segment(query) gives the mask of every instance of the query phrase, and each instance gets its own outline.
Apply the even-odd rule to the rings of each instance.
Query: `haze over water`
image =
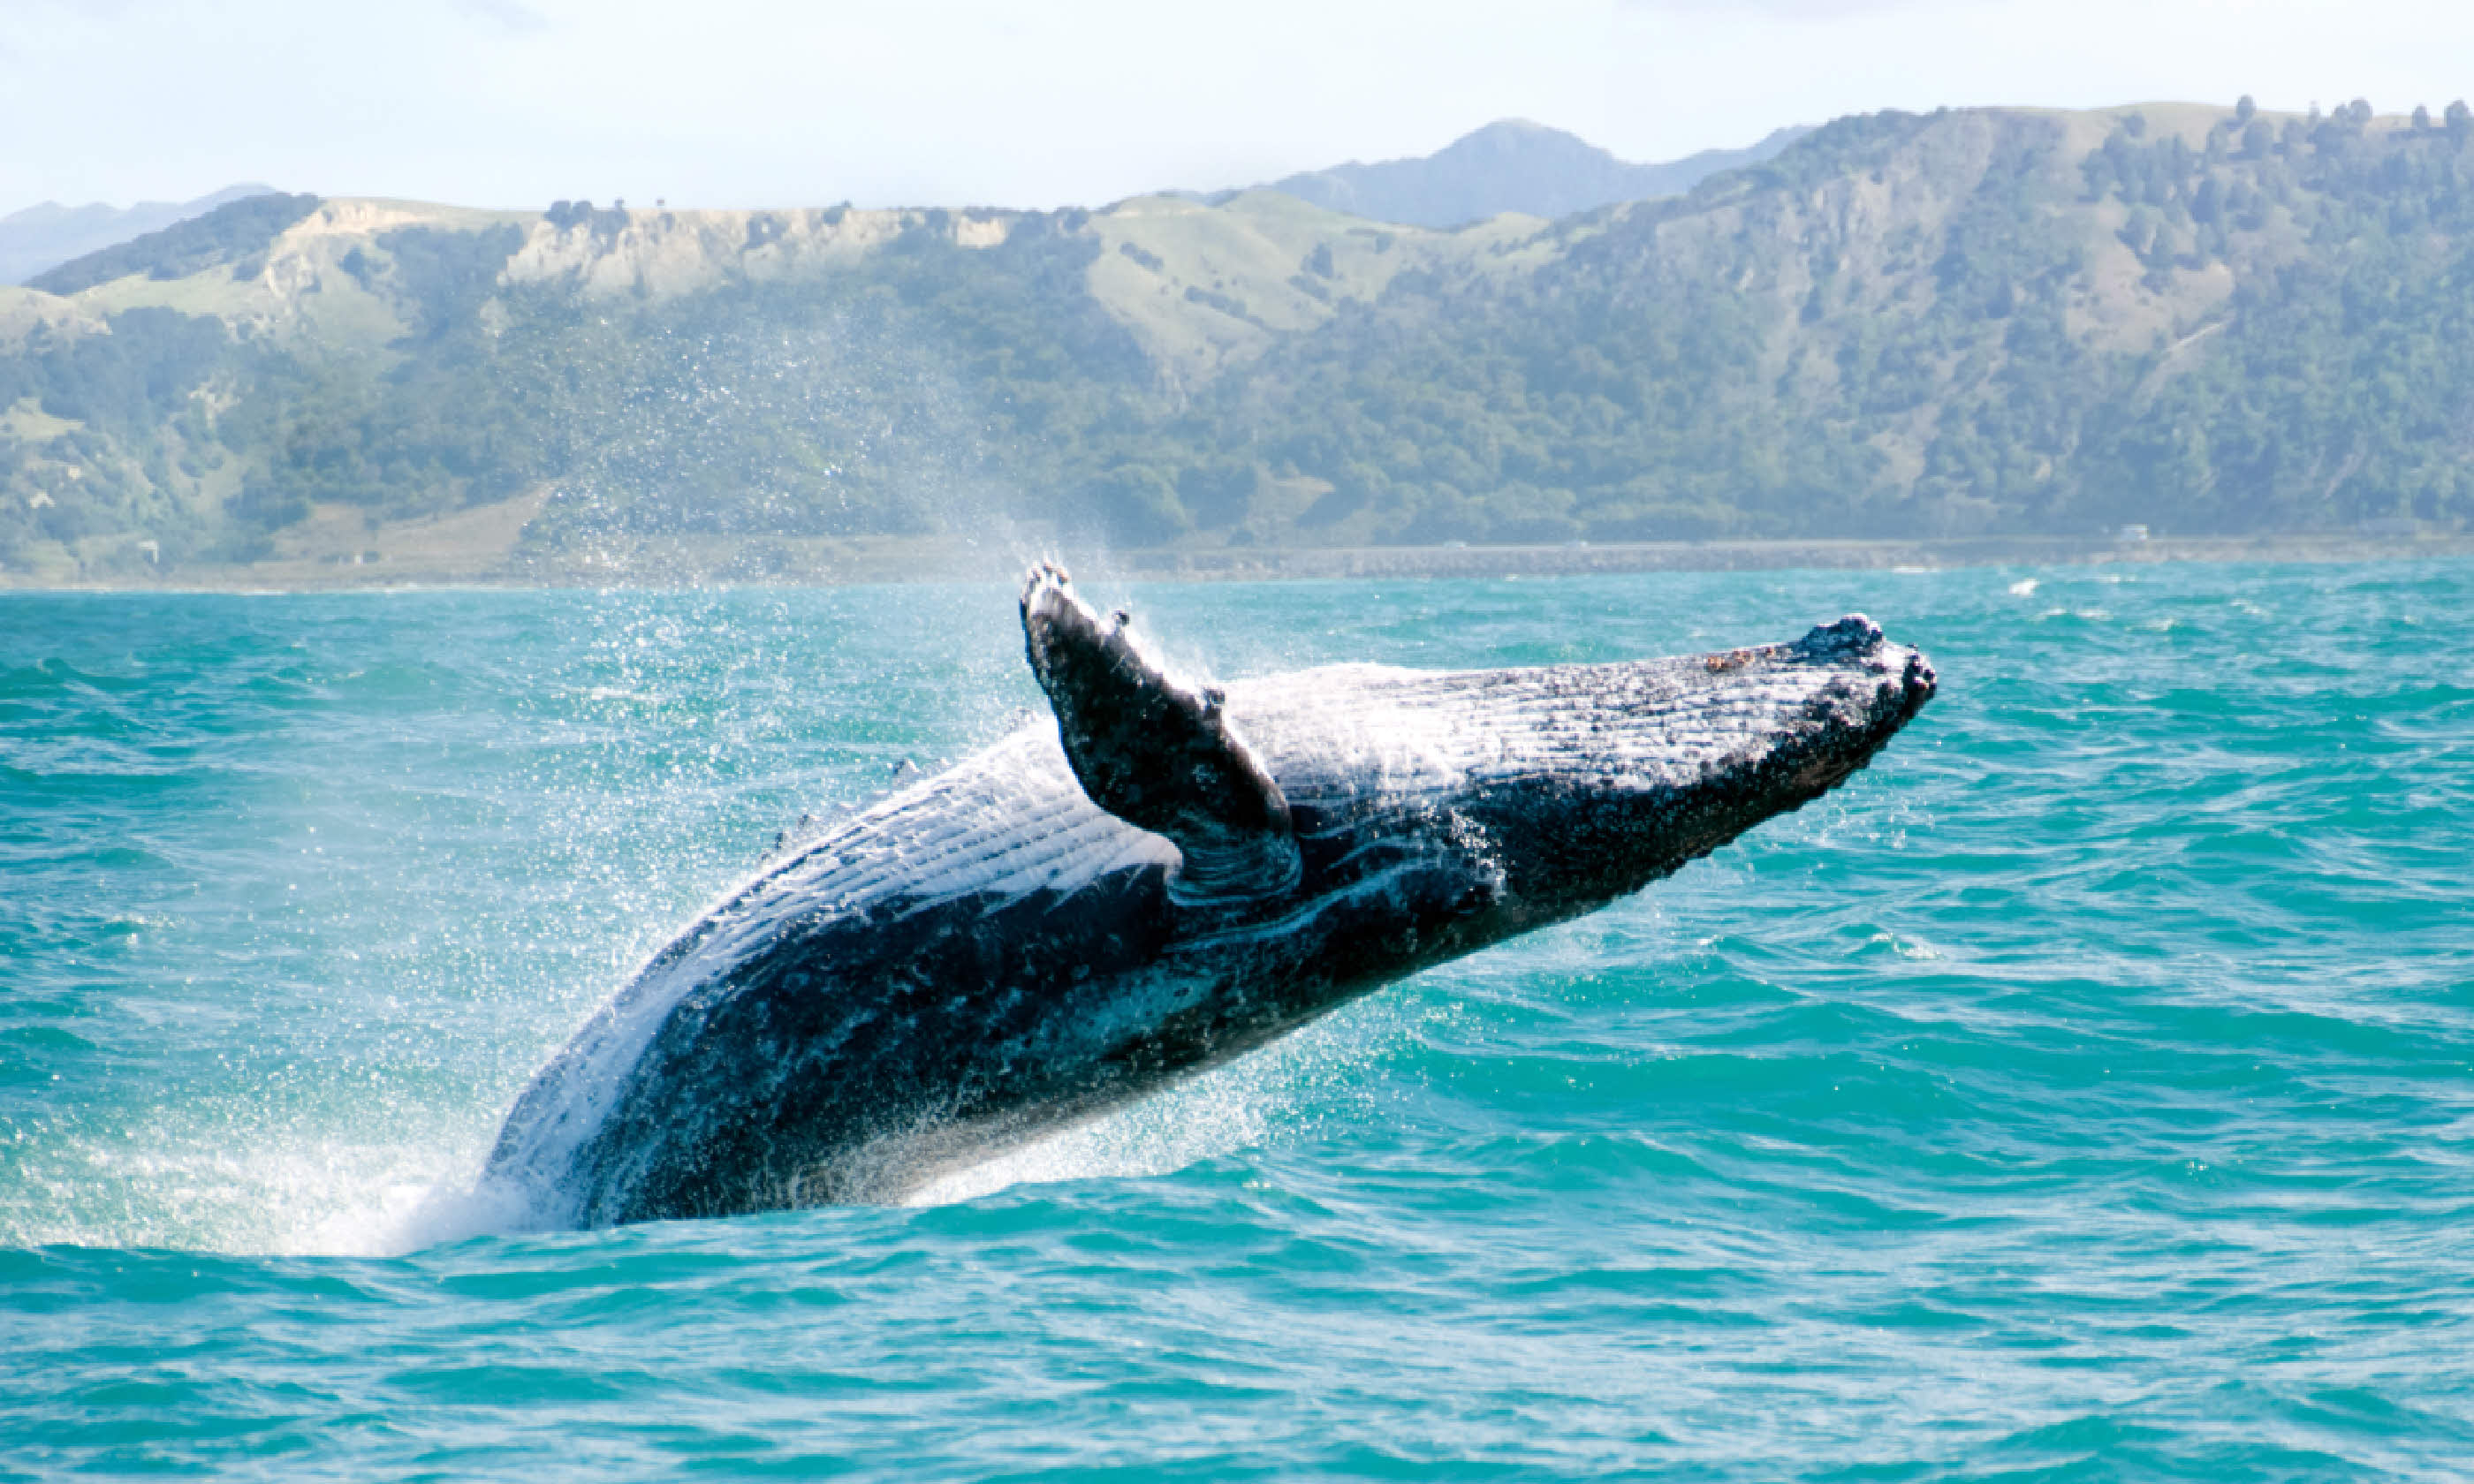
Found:
[[[1611,659],[1778,639],[1858,609],[1936,661],[1941,697],[1853,784],[1612,910],[1415,978],[1165,1097],[948,1182],[910,1206],[514,1235],[460,1196],[517,1090],[634,966],[744,874],[799,813],[865,802],[907,756],[932,769],[1011,728],[1036,703],[1007,587],[286,596],[0,594],[0,1477],[208,1469],[296,1477],[1034,1476],[1122,1465],[1178,1477],[1656,1475],[1695,1479],[2456,1477],[2474,1449],[2474,565],[2392,563],[1135,587],[1134,608],[1174,654],[1229,676],[1360,658],[1436,668]]]

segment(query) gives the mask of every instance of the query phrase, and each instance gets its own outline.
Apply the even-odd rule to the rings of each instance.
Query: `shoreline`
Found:
[[[1678,572],[1817,569],[1929,571],[1971,567],[2261,562],[2362,562],[2474,557],[2474,534],[2402,536],[2315,534],[2121,539],[2103,537],[1734,540],[1546,545],[1457,545],[1336,548],[1137,549],[1082,556],[1078,563],[1124,580],[1179,582],[1490,579]],[[0,570],[0,591],[53,591],[279,593],[450,587],[507,588],[636,587],[667,588],[724,586],[824,586],[1011,580],[1030,558],[1029,552],[943,539],[816,538],[737,540],[626,540],[579,554],[439,553],[371,562],[301,559],[173,567],[157,576],[125,570],[62,579],[58,574]]]

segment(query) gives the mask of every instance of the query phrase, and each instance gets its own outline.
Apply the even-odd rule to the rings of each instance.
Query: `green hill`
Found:
[[[2089,113],[1990,109],[1845,118],[1684,195],[1548,221],[1510,215],[1450,232],[1378,225],[1261,191],[1215,204],[1153,196],[1095,211],[647,211],[563,203],[539,216],[373,201],[261,197],[54,271],[41,289],[0,289],[0,568],[70,576],[267,555],[303,530],[450,520],[502,507],[536,553],[638,539],[864,538],[1019,525],[1185,549],[1456,541],[2079,533],[2128,520],[2181,534],[2327,530],[2400,520],[2462,528],[2474,491],[2474,114],[2384,119],[2361,104],[2314,119],[2161,104]]]

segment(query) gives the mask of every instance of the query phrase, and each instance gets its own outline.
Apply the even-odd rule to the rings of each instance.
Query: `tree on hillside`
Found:
[[[2236,105],[2234,117],[2237,125],[2246,126],[2251,123],[2256,112],[2256,105],[2251,95],[2244,94]]]
[[[1140,464],[1122,464],[1098,475],[1085,488],[1084,493],[1113,539],[1136,545],[1154,544],[1171,539],[1190,529],[1193,521],[1179,500],[1176,484],[1157,467]]]

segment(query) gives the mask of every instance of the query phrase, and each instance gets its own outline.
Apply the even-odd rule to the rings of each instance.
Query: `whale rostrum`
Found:
[[[483,1178],[521,1196],[544,1224],[586,1226],[895,1198],[925,1181],[1225,1061],[1400,977],[1633,894],[1769,818],[1811,801],[1860,768],[1934,693],[1931,665],[1855,614],[1784,644],[1631,662],[1446,673],[1348,664],[1206,686],[1181,682],[1145,649],[1122,614],[1105,620],[1079,598],[1062,569],[1033,568],[1020,604],[1028,658],[1055,715],[789,849],[653,958],[539,1075],[510,1113]]]

